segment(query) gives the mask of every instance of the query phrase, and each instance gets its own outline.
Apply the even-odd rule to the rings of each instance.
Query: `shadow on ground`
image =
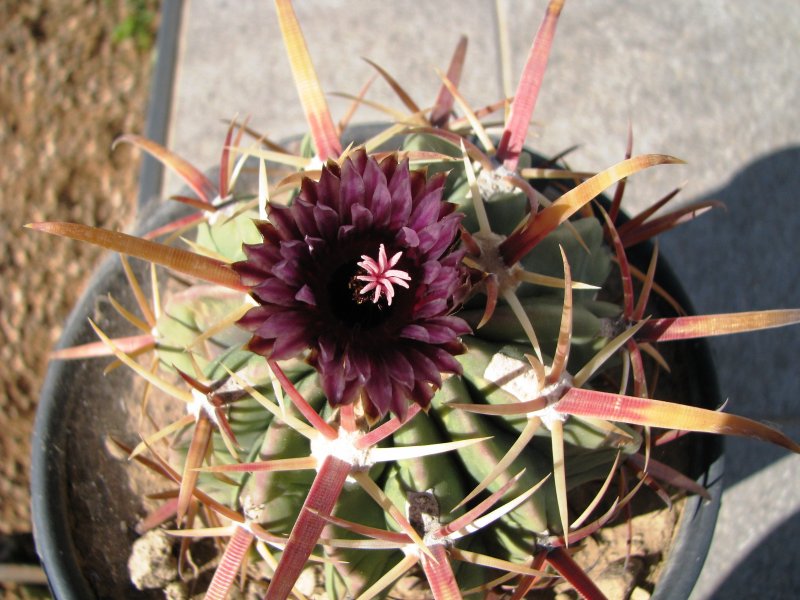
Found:
[[[797,266],[800,224],[800,147],[789,147],[757,158],[736,174],[726,185],[694,200],[721,200],[727,208],[715,210],[661,238],[661,246],[700,314],[800,307],[800,270]],[[800,518],[793,479],[782,460],[789,455],[785,449],[753,440],[729,439],[726,443],[725,491],[719,522],[711,552],[722,553],[708,557],[698,593],[703,600],[753,597],[794,598],[800,586],[800,572],[796,567]],[[800,326],[709,339],[718,374],[721,396],[728,400],[727,411],[770,423],[797,441],[800,437],[800,382],[796,362],[800,349]]]
[[[800,585],[800,571],[797,567],[797,541],[800,537],[800,511],[796,511],[771,531],[768,536],[753,546],[749,553],[743,556],[727,578],[721,583],[710,597],[714,600],[727,600],[737,598],[770,598],[774,600],[788,600],[796,598]]]
[[[695,200],[721,200],[727,209],[713,211],[663,237],[662,248],[688,292],[699,314],[800,307],[800,269],[798,263],[800,243],[797,238],[800,227],[800,147],[791,147],[759,158],[746,166],[727,185]],[[785,328],[710,339],[713,356],[717,365],[721,395],[729,401],[727,411],[770,422],[784,428],[800,422],[800,380],[797,376],[797,356],[800,352],[800,332],[797,327]],[[781,457],[786,452],[753,442],[747,464],[726,470],[726,485],[730,486]]]

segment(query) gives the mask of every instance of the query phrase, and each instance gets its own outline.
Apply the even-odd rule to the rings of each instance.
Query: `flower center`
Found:
[[[368,329],[386,321],[394,310],[393,303],[396,291],[395,286],[409,288],[410,275],[405,271],[394,268],[403,255],[399,251],[390,258],[386,254],[385,246],[380,244],[376,259],[363,254],[360,261],[353,259],[336,268],[328,281],[328,295],[332,311],[336,317],[349,326]]]
[[[356,264],[367,272],[363,275],[359,275],[355,278],[366,283],[360,291],[360,295],[372,292],[372,302],[377,304],[382,297],[386,298],[387,305],[391,306],[395,292],[393,285],[399,285],[408,289],[411,278],[407,272],[393,268],[401,258],[403,252],[398,252],[388,259],[386,253],[384,244],[380,244],[377,261],[366,255],[361,255],[362,261]]]

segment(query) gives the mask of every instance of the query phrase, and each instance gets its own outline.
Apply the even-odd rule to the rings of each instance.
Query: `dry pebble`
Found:
[[[312,595],[315,589],[318,585],[318,569],[311,567],[313,568],[307,568],[302,571],[295,585],[295,588],[304,595],[308,596]]]
[[[640,587],[635,587],[631,593],[629,600],[649,600],[651,596],[650,592]]]
[[[140,590],[164,588],[178,578],[177,561],[173,554],[173,540],[164,532],[160,530],[153,530],[136,540],[133,545],[128,567],[132,583]]]
[[[167,585],[164,590],[165,600],[189,600],[190,597],[187,585],[181,581],[176,581]]]
[[[636,557],[631,557],[627,560],[621,559],[609,565],[595,581],[596,584],[607,598],[614,598],[625,599],[629,598],[641,571],[644,563]]]

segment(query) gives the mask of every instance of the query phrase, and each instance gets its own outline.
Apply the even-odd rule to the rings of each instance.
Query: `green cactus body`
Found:
[[[344,598],[355,597],[374,583],[393,566],[402,559],[403,554],[398,550],[362,550],[325,547],[326,555],[333,561],[325,565],[326,592],[333,598]],[[383,510],[358,485],[346,485],[334,514],[338,517],[381,529],[385,524],[385,516]],[[331,533],[334,538],[355,539],[361,537],[340,527],[331,527]]]
[[[263,524],[272,532],[288,533],[299,513],[314,476],[314,470],[298,470],[277,472],[253,473],[242,489],[239,503],[247,510],[257,516],[251,518]],[[279,419],[273,418],[267,423],[257,460],[270,460],[301,457],[309,455],[309,441]],[[309,375],[300,381],[298,387],[312,406],[321,409],[324,402],[324,398],[314,380],[315,375]],[[285,408],[297,418],[298,414],[290,405]]]
[[[454,377],[447,380],[435,399],[436,415],[453,439],[488,437],[483,443],[458,451],[462,466],[470,475],[475,486],[487,476],[504,455],[513,442],[514,436],[484,417],[457,410],[450,409],[443,403],[455,400],[469,403],[471,395],[463,378]],[[540,492],[515,512],[503,518],[504,528],[494,528],[498,534],[507,527],[512,533],[502,541],[508,544],[503,550],[517,560],[524,560],[534,552],[538,534],[548,530],[548,505],[546,494]],[[515,460],[507,471],[489,485],[489,491],[497,490],[514,475],[525,469],[525,473],[515,487],[505,496],[509,501],[514,495],[534,485],[545,477],[549,471],[548,459],[534,450]]]

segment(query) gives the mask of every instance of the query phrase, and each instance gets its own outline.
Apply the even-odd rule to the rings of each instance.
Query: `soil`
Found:
[[[74,221],[110,228],[124,228],[135,211],[139,157],[129,146],[110,151],[113,140],[124,132],[142,132],[149,91],[153,41],[157,25],[157,0],[96,1],[80,0],[11,1],[0,3],[0,156],[4,157],[0,175],[0,282],[0,452],[4,458],[0,467],[0,534],[30,532],[29,487],[30,440],[38,393],[46,369],[49,349],[59,337],[62,325],[102,253],[84,244],[73,243],[22,229],[26,223],[36,221]]]

